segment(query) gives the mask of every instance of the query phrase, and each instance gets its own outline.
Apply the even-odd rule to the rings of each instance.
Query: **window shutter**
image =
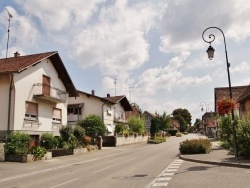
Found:
[[[37,104],[36,103],[26,102],[26,107],[25,105],[26,109],[26,110],[25,114],[36,115],[37,115]]]
[[[53,118],[60,119],[61,119],[61,109],[54,108],[53,111]]]

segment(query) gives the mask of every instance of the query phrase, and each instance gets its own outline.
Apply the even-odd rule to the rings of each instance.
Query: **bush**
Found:
[[[179,149],[181,154],[205,154],[210,152],[211,150],[211,146],[212,146],[211,142],[207,139],[203,139],[199,138],[201,139],[196,139],[186,140],[180,143],[180,145]]]
[[[175,136],[178,131],[179,130],[174,129],[170,129],[169,131],[168,129],[168,134],[172,135],[170,136]]]
[[[7,154],[28,154],[29,152],[29,144],[30,138],[29,134],[25,133],[17,132],[12,132],[11,134],[7,136],[5,142],[6,142],[4,146],[5,152]]]
[[[43,133],[41,136],[40,146],[44,147],[46,150],[50,150],[56,148],[56,145],[54,137],[52,133]]]
[[[117,124],[115,127],[115,132],[119,135],[120,135],[126,132],[128,129],[127,125],[121,124]]]
[[[74,134],[74,128],[73,130],[72,126],[68,125],[66,126],[62,126],[59,131],[61,136],[60,143],[60,147],[62,147],[64,149],[74,149],[78,147],[81,147],[83,143],[82,140],[79,142],[78,142],[77,138]]]
[[[44,147],[40,146],[34,146],[30,149],[31,153],[32,154],[36,157],[41,158],[39,157],[44,157],[47,152],[47,151]]]
[[[178,134],[177,132],[175,136],[178,137],[182,137],[182,133],[178,132]]]
[[[83,141],[83,143],[86,145],[84,146],[88,146],[91,142],[92,138],[88,136],[84,136]]]
[[[148,143],[157,144],[164,142],[166,142],[166,138],[162,137],[155,137],[154,139],[150,139],[148,142]]]
[[[88,116],[84,119],[79,122],[79,125],[85,129],[86,133],[86,135],[97,136],[101,136],[105,135],[106,131],[107,132],[105,124],[103,122],[99,116],[92,114]]]
[[[238,145],[239,155],[248,157],[249,159],[250,157],[250,113],[249,113],[239,121],[237,129],[237,137]]]

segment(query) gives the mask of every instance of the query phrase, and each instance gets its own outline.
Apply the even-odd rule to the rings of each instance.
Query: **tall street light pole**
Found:
[[[207,113],[209,109],[209,105],[204,102],[202,102],[200,103],[201,111],[205,110],[204,109],[205,106],[206,111]]]
[[[211,61],[214,56],[214,49],[211,45],[211,44],[215,39],[215,35],[213,34],[209,34],[209,40],[207,40],[204,38],[204,34],[207,30],[211,29],[215,29],[219,30],[222,34],[223,35],[225,51],[226,59],[227,69],[228,79],[229,87],[230,99],[232,99],[232,89],[231,84],[230,73],[229,69],[230,65],[228,62],[228,58],[226,44],[225,36],[223,32],[220,28],[216,27],[209,27],[203,31],[202,36],[203,40],[207,43],[209,43],[209,47],[207,51],[208,57]],[[234,146],[235,158],[238,159],[238,153],[237,140],[236,135],[235,122],[234,109],[231,110],[232,120],[232,126],[233,138]]]

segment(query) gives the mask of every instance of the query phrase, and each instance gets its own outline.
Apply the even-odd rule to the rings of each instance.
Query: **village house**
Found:
[[[147,111],[145,111],[144,110],[143,115],[145,119],[145,127],[150,133],[151,124],[151,120],[155,118],[156,116],[156,115],[151,113]]]
[[[55,136],[59,136],[59,130],[61,126],[67,124],[67,109],[68,97],[77,97],[77,92],[73,83],[57,51],[22,56],[21,57],[17,51],[13,57],[0,59],[0,102],[1,106],[0,113],[0,140],[3,140],[5,135],[13,131],[21,131],[29,134],[33,140],[38,140],[42,133],[51,133]]]
[[[107,97],[100,97],[95,95],[95,91],[93,89],[91,93],[92,94],[81,91],[78,91],[79,95],[78,97],[70,97],[69,99],[68,110],[68,123],[72,125],[75,125],[81,120],[92,114],[98,115],[101,118],[105,125],[107,129],[108,135],[114,135],[115,128],[116,124],[121,123],[125,124],[127,123],[127,119],[125,117],[125,112],[133,110],[129,103],[126,97],[127,96],[110,96],[108,93]]]

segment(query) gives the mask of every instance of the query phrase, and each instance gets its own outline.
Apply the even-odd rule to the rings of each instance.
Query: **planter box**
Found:
[[[51,152],[47,152],[45,156],[41,158],[34,157],[34,155],[30,154],[6,154],[5,157],[5,161],[12,162],[19,162],[26,163],[30,162],[43,160],[47,160],[52,158],[52,154]]]
[[[69,155],[74,155],[82,153],[84,153],[88,152],[87,149],[88,148],[79,148],[75,149],[58,149],[52,150],[52,157],[55,157]]]

